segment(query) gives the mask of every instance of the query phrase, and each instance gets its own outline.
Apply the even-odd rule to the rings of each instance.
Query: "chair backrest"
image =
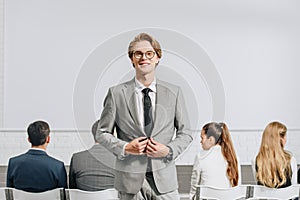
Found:
[[[242,198],[246,198],[247,194],[247,185],[241,185],[234,187],[225,189],[223,188],[219,188],[208,186],[199,185],[197,189],[198,190],[196,194],[196,199],[205,199],[224,200],[233,200]]]
[[[300,186],[298,183],[297,185],[293,185],[289,186],[290,187],[275,189],[277,188],[270,188],[263,186],[259,185],[255,185],[251,186],[250,198],[251,200],[258,199],[263,199],[282,200],[292,199],[298,197],[299,197]]]
[[[1,187],[0,190],[0,200],[10,200],[8,188],[4,187]]]
[[[63,188],[58,188],[51,190],[43,192],[36,193],[32,192],[27,192],[13,188],[11,188],[12,192],[12,200],[64,200],[64,192]]]
[[[118,192],[114,189],[108,189],[100,191],[85,191],[77,189],[66,189],[66,200],[105,200],[118,200]]]

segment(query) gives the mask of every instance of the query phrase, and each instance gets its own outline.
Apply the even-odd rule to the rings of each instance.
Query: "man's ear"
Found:
[[[46,143],[50,143],[50,136],[47,136],[46,141]]]
[[[29,143],[31,143],[30,140],[29,136],[27,139]]]
[[[135,67],[133,61],[133,59],[131,58],[129,58],[133,67],[134,69]]]

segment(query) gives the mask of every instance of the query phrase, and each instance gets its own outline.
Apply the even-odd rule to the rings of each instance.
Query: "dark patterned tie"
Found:
[[[142,90],[142,92],[144,95],[144,129],[148,137],[150,137],[153,126],[152,108],[151,98],[150,98],[149,94],[152,90],[148,88],[146,88]]]

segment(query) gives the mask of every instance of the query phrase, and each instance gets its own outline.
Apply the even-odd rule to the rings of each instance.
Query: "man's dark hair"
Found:
[[[93,124],[92,128],[92,132],[94,139],[95,143],[96,141],[96,137],[95,139],[96,135],[98,126],[100,120],[98,120]]]
[[[50,130],[48,123],[47,123],[43,121],[35,121],[28,126],[27,131],[30,142],[32,145],[33,146],[37,146],[45,144],[47,137],[49,136]]]

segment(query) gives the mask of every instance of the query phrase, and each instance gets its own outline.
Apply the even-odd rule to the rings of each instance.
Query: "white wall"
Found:
[[[93,143],[91,135],[88,131],[63,131],[53,130],[51,133],[51,141],[47,150],[49,154],[63,161],[66,165],[70,165],[70,159],[73,153],[83,150],[88,149]],[[261,130],[244,131],[240,130],[233,130],[231,133],[234,145],[241,164],[249,165],[257,153],[259,148],[261,136]],[[25,131],[1,131],[0,136],[1,140],[4,140],[0,147],[0,165],[7,165],[9,158],[16,155],[26,152],[30,145],[27,140],[27,135]],[[188,150],[183,154],[179,158],[175,163],[179,165],[192,165],[194,160],[195,155],[200,149],[200,137],[196,137]],[[286,148],[293,153],[298,163],[300,163],[299,138],[300,131],[289,130]]]
[[[4,0],[0,0],[0,127],[3,127],[3,110],[4,106],[3,103],[4,83],[3,85],[4,81]]]
[[[130,1],[60,0],[5,0],[4,5],[4,60],[4,83],[2,87],[5,93],[1,97],[4,106],[0,110],[3,114],[2,133],[7,138],[17,133],[22,134],[29,123],[37,119],[46,119],[50,124],[52,129],[68,138],[78,129],[87,132],[92,122],[100,115],[103,99],[110,86],[129,79],[133,76],[133,69],[126,55],[126,51],[129,41],[138,33],[142,31],[151,32],[160,42],[164,51],[163,58],[158,69],[158,77],[179,84],[183,87],[196,139],[197,130],[205,123],[212,120],[225,121],[233,132],[243,162],[248,164],[251,156],[259,144],[259,134],[269,121],[280,120],[287,125],[293,138],[299,139],[298,134],[300,130],[300,86],[298,78],[299,70],[300,31],[298,10],[300,1],[269,0],[265,1],[254,0],[248,1],[218,0],[204,1],[162,1],[154,0],[149,3],[134,0]],[[74,150],[84,148],[78,143],[78,148],[68,148],[64,151],[57,152],[60,157],[67,162],[70,155]],[[199,148],[195,143],[187,153],[193,155]],[[290,148],[294,151],[300,152],[297,144],[291,144]],[[193,159],[182,158],[182,163],[191,163]],[[6,158],[13,153],[7,153],[0,163],[6,163]],[[256,138],[255,143],[250,140],[243,140],[247,137]],[[243,147],[252,145],[256,146],[247,150]],[[88,140],[83,146],[89,146]],[[2,144],[4,138],[0,136]]]

